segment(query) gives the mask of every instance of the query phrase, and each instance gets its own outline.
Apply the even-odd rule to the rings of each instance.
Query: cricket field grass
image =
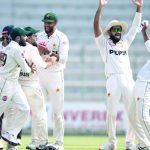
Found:
[[[105,136],[92,136],[94,135],[90,136],[89,135],[87,136],[65,136],[64,143],[64,150],[98,150],[98,147],[102,144],[106,143],[107,141],[107,137]],[[22,145],[18,147],[18,150],[24,150],[26,149],[26,145],[30,143],[31,141],[31,136],[23,135],[22,140]],[[118,136],[118,146],[117,150],[124,150],[124,140],[125,140],[124,136]],[[49,138],[49,142],[52,143],[53,143],[54,139],[53,138]]]

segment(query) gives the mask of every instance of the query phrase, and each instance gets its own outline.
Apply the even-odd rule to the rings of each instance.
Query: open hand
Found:
[[[141,29],[143,30],[147,30],[149,25],[149,24],[148,20],[144,20],[142,23],[143,28]]]
[[[143,4],[143,0],[131,0],[138,6],[142,6]]]
[[[99,0],[101,5],[101,6],[105,6],[108,2],[108,0]]]
[[[31,68],[31,72],[33,73],[36,72],[37,69],[35,64],[33,62],[32,64],[28,66]]]
[[[47,56],[49,55],[45,56],[44,61],[47,62],[52,62],[50,63],[55,64],[57,59],[57,57],[53,56]]]
[[[40,55],[44,54],[48,54],[49,52],[49,51],[46,44],[42,43],[39,43],[38,46],[37,45]]]

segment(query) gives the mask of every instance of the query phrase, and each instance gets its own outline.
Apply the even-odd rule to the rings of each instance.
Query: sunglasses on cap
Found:
[[[110,30],[113,32],[117,33],[118,32],[122,32],[122,28],[120,27],[114,27]]]
[[[3,35],[8,35],[8,32],[7,31],[3,31],[2,34]]]

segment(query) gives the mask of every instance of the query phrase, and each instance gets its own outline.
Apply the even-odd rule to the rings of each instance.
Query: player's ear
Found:
[[[111,29],[107,31],[108,35],[111,35]]]
[[[54,25],[55,27],[57,24],[57,22],[55,22]]]

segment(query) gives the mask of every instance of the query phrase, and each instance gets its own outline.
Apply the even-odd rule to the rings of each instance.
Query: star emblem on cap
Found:
[[[52,16],[49,14],[47,14],[46,17],[49,18]]]

